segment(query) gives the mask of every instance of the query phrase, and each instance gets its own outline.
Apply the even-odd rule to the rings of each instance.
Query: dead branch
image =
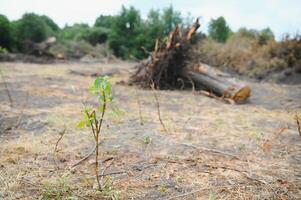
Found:
[[[24,112],[24,110],[28,103],[29,94],[27,91],[26,96],[26,98],[24,104],[22,106],[19,117],[18,118],[17,122],[14,128],[15,129],[17,129],[21,123]]]
[[[276,146],[275,142],[284,131],[288,129],[288,124],[285,125],[283,125],[279,128],[277,128],[272,138],[266,139],[265,139],[261,145],[261,149],[265,152],[271,151],[270,150],[272,146]]]
[[[160,123],[164,131],[167,132],[167,130],[165,126],[161,117],[160,105],[159,102],[158,97],[156,92],[154,82],[151,86],[155,100],[156,100],[156,104],[158,116]]]
[[[13,107],[13,100],[11,96],[10,91],[9,91],[7,83],[4,76],[2,72],[2,70],[0,70],[0,74],[2,78],[5,88],[5,90],[9,99],[10,105],[10,107]]]
[[[199,147],[189,144],[182,143],[184,144],[180,144],[182,145],[194,148],[198,150],[205,151],[206,151],[219,154],[227,156],[234,158],[238,160],[243,160],[240,158],[236,155],[226,152],[221,151],[216,149],[212,149],[204,147]]]
[[[100,175],[97,175],[103,178],[105,176],[103,176],[106,170],[112,165],[114,160],[112,160],[115,158],[109,159],[112,161],[108,164],[106,164]],[[107,161],[106,162],[110,160],[106,159]],[[104,163],[104,162],[103,161],[103,163]]]
[[[55,160],[55,155],[57,151],[57,148],[59,143],[62,139],[66,132],[66,125],[64,125],[64,129],[63,130],[59,132],[60,137],[58,139],[55,145],[54,151],[53,154],[53,159],[56,166],[57,166],[56,159]]]
[[[117,171],[117,172],[103,173],[98,176],[103,177],[112,175],[123,174],[128,172],[126,171]]]
[[[214,165],[205,164],[204,166],[205,166],[216,169],[219,168],[227,170],[235,171],[240,173],[242,174],[247,178],[254,181],[261,183],[265,185],[268,184],[265,181],[251,176],[247,171],[243,170],[241,170],[234,168],[226,166],[220,166],[216,165],[212,166]]]
[[[91,156],[92,156],[96,149],[96,144],[93,149],[85,156],[81,159],[71,166],[70,165],[70,169],[72,169],[79,165],[80,164],[85,161]]]
[[[136,95],[138,106],[139,113],[140,125],[143,125],[144,124],[143,121],[141,107],[141,103],[140,98],[136,89]]]
[[[298,128],[299,135],[301,136],[301,119],[296,113],[295,118]]]
[[[96,144],[95,147],[85,156],[74,164],[70,166],[70,169],[73,169],[74,168],[80,164],[85,161],[90,157],[92,156],[96,149]],[[114,158],[112,157],[110,157],[108,158],[101,162],[103,162],[103,163],[108,161]],[[99,142],[99,146],[101,143],[102,142]]]

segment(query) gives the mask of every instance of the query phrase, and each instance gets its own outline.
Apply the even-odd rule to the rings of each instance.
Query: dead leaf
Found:
[[[270,151],[272,146],[270,141],[268,140],[267,140],[261,144],[261,149],[265,152],[269,152]]]

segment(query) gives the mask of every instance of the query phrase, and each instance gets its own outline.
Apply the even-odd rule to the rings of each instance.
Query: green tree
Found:
[[[145,42],[145,38],[143,35],[143,23],[138,10],[133,7],[127,8],[123,6],[120,13],[116,18],[112,26],[110,35],[108,39],[110,48],[114,51],[115,55],[116,55],[124,59],[131,58],[129,57],[133,56],[140,59],[145,56],[141,48]]]
[[[93,45],[105,43],[107,39],[110,32],[110,30],[106,28],[100,27],[91,27],[93,28],[89,28],[82,36],[82,39],[88,42]]]
[[[98,43],[100,44],[106,42],[107,39],[110,31],[109,29],[102,27],[91,27],[87,24],[75,24],[71,26],[65,26],[62,30],[60,34],[60,40],[71,40],[78,41],[83,40],[88,42],[93,45],[95,45]]]
[[[183,22],[183,19],[180,12],[174,10],[171,4],[168,8],[166,8],[163,10],[162,19],[164,26],[164,34],[167,34],[175,28],[176,26],[177,25]]]
[[[216,19],[212,19],[209,24],[209,37],[218,42],[224,43],[228,39],[232,32],[230,28],[227,24],[225,19],[223,18],[225,17],[220,17]]]
[[[58,32],[60,29],[58,25],[49,17],[45,15],[42,15],[41,18],[45,23],[51,30],[51,32]]]
[[[3,47],[7,49],[10,49],[12,44],[12,38],[11,34],[10,23],[6,16],[0,14],[0,43],[0,47]]]
[[[237,34],[239,36],[248,38],[252,39],[257,40],[258,44],[260,45],[264,45],[268,43],[268,41],[272,40],[276,39],[275,38],[274,34],[270,28],[266,28],[259,31],[255,29],[240,28],[235,34]]]
[[[94,24],[95,27],[101,27],[110,29],[112,26],[114,22],[115,19],[116,21],[116,16],[106,15],[100,15],[96,20]]]
[[[88,32],[90,28],[88,24],[82,23],[76,23],[71,26],[66,25],[62,30],[60,34],[60,38],[64,40],[75,40],[77,41],[83,39],[83,38],[87,31]]]
[[[159,10],[157,10],[151,9],[148,14],[147,19],[146,19],[144,28],[145,30],[145,42],[144,46],[148,51],[152,51],[154,47],[156,38],[157,39],[163,39],[165,35],[164,34],[164,24]]]
[[[275,38],[274,33],[272,31],[269,27],[266,28],[261,30],[259,34],[258,42],[260,45],[264,45],[268,43],[268,41],[276,39]]]
[[[40,16],[33,13],[28,13],[24,14],[21,20],[17,24],[16,31],[16,35],[18,39],[19,42],[23,42],[27,40],[29,40],[35,42],[40,42],[46,39],[48,35],[47,30],[47,26],[45,22]]]
[[[253,39],[257,39],[259,35],[259,32],[257,30],[253,29],[248,29],[244,27],[242,28],[241,28],[237,31],[236,35],[237,34],[242,37]]]

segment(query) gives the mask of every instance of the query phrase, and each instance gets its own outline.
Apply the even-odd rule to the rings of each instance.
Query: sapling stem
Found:
[[[93,94],[97,95],[99,100],[99,106],[97,110],[96,109],[92,109],[85,107],[85,108],[84,112],[85,116],[83,120],[79,122],[77,126],[80,128],[87,126],[90,127],[92,133],[94,137],[95,143],[95,174],[98,187],[98,188],[101,192],[102,188],[99,176],[99,155],[100,135],[102,126],[104,118],[104,115],[106,111],[107,105],[108,102],[112,101],[112,95],[111,91],[112,87],[110,83],[107,79],[107,77],[100,77],[95,80],[94,84],[90,88],[90,92]],[[97,113],[100,113],[100,118],[97,117]]]
[[[98,160],[99,154],[99,141],[100,131],[102,126],[105,110],[106,112],[106,95],[104,91],[102,93],[103,97],[103,101],[102,108],[101,117],[99,121],[99,123],[95,116],[96,135],[96,147],[95,164],[95,174],[99,190],[102,190],[101,183],[100,185],[99,172],[99,164]]]

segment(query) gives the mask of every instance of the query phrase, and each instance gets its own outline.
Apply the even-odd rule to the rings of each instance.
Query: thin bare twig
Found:
[[[103,177],[112,175],[123,174],[128,172],[126,171],[118,171],[116,172],[105,173],[98,175],[101,177]]]
[[[71,166],[70,165],[70,169],[72,169],[79,165],[80,164],[85,161],[90,157],[92,156],[96,149],[96,144],[93,149],[85,156],[81,159]],[[106,160],[105,160],[101,162],[106,162]],[[110,158],[112,157],[108,158],[106,159],[112,159]],[[101,144],[101,142],[98,143]]]
[[[301,119],[296,113],[295,117],[298,128],[299,135],[301,136]]]
[[[106,164],[104,168],[99,176],[99,177],[103,178],[106,170],[112,165],[114,160],[113,161],[114,158],[109,159],[112,160],[109,164]],[[107,161],[104,162],[110,161],[106,159]]]
[[[289,128],[287,123],[286,125],[282,125],[278,128],[276,130],[273,134],[273,137],[269,138],[271,139],[266,139],[262,142],[261,147],[261,149],[265,152],[266,152],[270,151],[272,146],[277,146],[276,141],[283,132]]]
[[[152,56],[152,52],[148,51],[145,47],[142,46],[141,48],[146,55],[151,56]]]
[[[55,160],[55,155],[57,151],[57,148],[59,143],[62,139],[66,132],[66,125],[64,125],[64,129],[63,130],[59,132],[60,137],[58,139],[55,145],[54,151],[53,154],[53,159],[56,166],[57,166],[56,159]]]
[[[143,125],[144,124],[143,121],[141,107],[141,103],[140,98],[136,89],[136,96],[138,105],[139,113],[140,125]]]
[[[233,154],[221,151],[216,149],[212,149],[205,147],[199,147],[192,145],[183,143],[182,145],[190,147],[203,151],[207,151],[223,155],[232,157],[238,160],[240,160],[242,159],[237,156]]]
[[[96,144],[93,149],[85,156],[70,167],[70,169],[73,169],[74,168],[86,160],[91,156],[92,156],[96,149]]]
[[[189,75],[187,77],[189,80],[192,86],[192,93],[195,93],[195,85],[193,81]]]
[[[162,119],[161,116],[160,106],[157,94],[156,91],[154,82],[153,84],[152,82],[151,86],[155,100],[156,100],[157,111],[159,120],[162,127],[165,132],[168,132],[165,125],[164,124]]]
[[[13,100],[11,96],[10,91],[9,91],[7,83],[4,76],[2,72],[2,70],[0,70],[0,74],[3,80],[3,81],[7,95],[9,99],[10,103],[10,107],[13,107]]]
[[[230,170],[238,172],[242,174],[247,178],[251,180],[256,181],[265,185],[267,184],[266,182],[260,179],[253,177],[246,171],[245,170],[241,170],[234,168],[226,166],[218,166],[206,164],[205,166],[206,166],[217,169],[218,168],[224,169],[226,170]]]
[[[17,129],[21,123],[22,118],[24,113],[24,110],[28,103],[28,99],[29,95],[27,91],[26,96],[26,98],[24,104],[22,106],[21,111],[16,124],[14,128],[15,129]]]

